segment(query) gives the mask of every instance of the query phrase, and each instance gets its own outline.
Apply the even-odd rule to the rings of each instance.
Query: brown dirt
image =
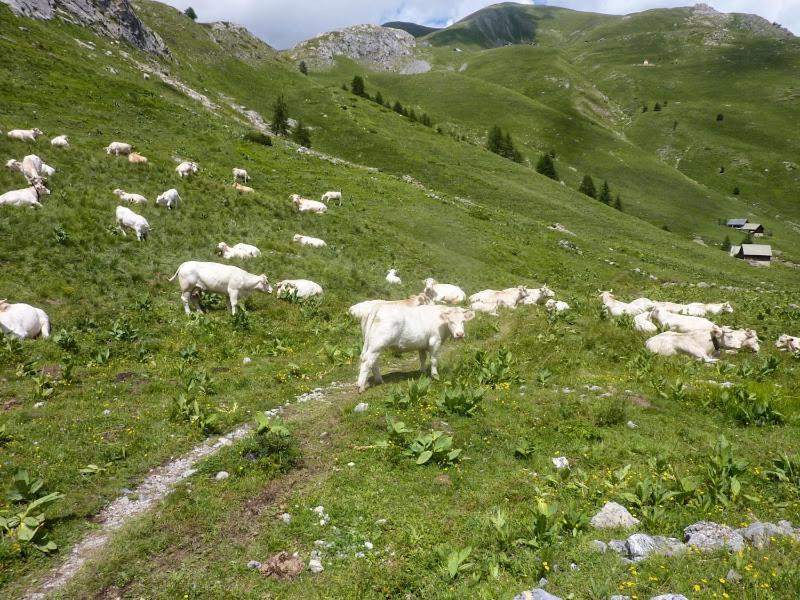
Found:
[[[285,552],[281,552],[267,559],[260,569],[260,572],[266,576],[275,578],[280,581],[291,579],[303,572],[305,565],[303,559],[298,556],[293,556]]]
[[[630,403],[638,407],[647,408],[651,407],[651,403],[644,396],[637,394],[631,394],[627,395],[625,399]]]

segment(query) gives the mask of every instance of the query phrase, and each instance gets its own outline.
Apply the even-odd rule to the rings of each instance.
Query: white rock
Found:
[[[230,474],[226,471],[221,471],[216,474],[215,479],[218,481],[223,481],[229,478]]]
[[[244,357],[242,361],[243,364],[250,364],[252,361],[253,360],[249,357]]]
[[[553,458],[551,460],[555,468],[559,470],[569,468],[569,461],[565,456]]]
[[[284,523],[287,524],[291,523],[292,517],[292,515],[288,513],[284,512],[285,513],[280,513],[277,518]]]
[[[324,567],[321,561],[320,555],[312,552],[312,556],[309,561],[308,565],[308,569],[314,574],[318,574],[324,571]]]
[[[635,429],[639,426],[636,423],[630,420],[629,420],[626,425],[629,429]]]
[[[111,414],[111,410],[109,409],[105,409],[102,414],[105,416],[107,416]]]
[[[41,401],[34,404],[34,408],[41,408],[45,406],[45,402],[41,402]]]
[[[355,463],[354,462],[351,462],[347,463],[347,466],[350,467],[354,467],[355,465]]]
[[[367,540],[364,544],[364,547],[368,550],[373,550],[374,546],[372,542],[368,541]]]
[[[593,527],[601,529],[610,528],[629,528],[638,525],[640,521],[631,515],[629,511],[621,505],[615,502],[607,502],[599,512],[592,518],[590,523]]]
[[[354,413],[361,413],[365,412],[368,408],[368,403],[360,402],[362,403],[357,404],[355,408],[353,410]]]

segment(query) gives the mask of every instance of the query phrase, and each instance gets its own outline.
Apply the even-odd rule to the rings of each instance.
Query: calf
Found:
[[[470,302],[474,304],[479,303],[486,305],[493,305],[498,308],[503,307],[514,310],[518,306],[528,294],[528,289],[524,286],[513,287],[502,290],[484,290],[474,294],[469,297]]]
[[[232,168],[233,178],[233,182],[235,185],[240,178],[241,178],[245,184],[247,183],[250,178],[246,170],[239,168]]]
[[[678,312],[690,316],[705,317],[707,314],[716,315],[723,313],[733,313],[733,308],[729,302],[713,304],[715,303],[708,304],[704,303],[690,303],[683,306],[681,308]]]
[[[156,201],[158,205],[166,206],[168,209],[177,208],[181,199],[177,190],[172,188],[158,196]]]
[[[734,352],[741,349],[747,349],[756,353],[761,349],[757,332],[751,329],[744,329],[736,330],[726,326],[722,327],[723,336],[720,344],[720,348]]]
[[[187,178],[199,171],[199,167],[196,163],[188,161],[184,161],[177,166],[175,170],[180,176],[182,178]]]
[[[635,316],[653,308],[653,303],[646,299],[640,299],[633,303],[626,303],[616,300],[611,291],[601,291],[600,298],[605,310],[610,316],[615,317],[626,315]]]
[[[789,336],[784,334],[779,337],[775,344],[776,348],[777,348],[781,351],[796,352],[800,352],[800,337]]]
[[[44,134],[43,132],[37,128],[25,130],[18,129],[7,131],[7,137],[21,141],[31,142],[35,142],[37,138]]]
[[[136,152],[131,152],[128,156],[129,163],[140,164],[148,164],[148,159],[144,156]]]
[[[50,191],[40,181],[36,181],[32,186],[22,189],[10,191],[0,195],[0,205],[17,206],[23,206],[42,207],[40,200],[41,196],[50,194]]]
[[[277,297],[285,299],[293,295],[297,298],[306,298],[323,294],[323,288],[318,284],[312,281],[303,279],[298,279],[294,280],[284,280],[277,283]]]
[[[320,202],[303,198],[296,194],[292,194],[291,199],[297,208],[299,212],[313,212],[319,214],[323,214],[327,212],[327,206]]]
[[[458,304],[463,303],[466,299],[466,295],[464,291],[456,285],[448,284],[441,284],[432,278],[428,278],[423,282],[425,286],[423,292],[432,299],[434,303],[441,304]]]
[[[717,362],[718,359],[713,356],[719,352],[723,333],[717,326],[710,330],[697,330],[687,333],[671,332],[665,332],[650,338],[646,341],[645,346],[650,352],[663,356],[673,356],[679,354],[684,354],[708,363]]]
[[[362,392],[366,391],[368,374],[372,370],[374,382],[378,384],[382,383],[379,361],[381,352],[387,349],[391,349],[401,352],[418,351],[420,360],[420,370],[424,372],[427,355],[430,354],[431,364],[431,376],[438,379],[438,354],[443,343],[449,339],[463,339],[465,335],[464,323],[474,318],[474,312],[452,307],[432,306],[423,306],[411,307],[396,305],[377,305],[371,312],[363,329],[364,343],[360,359],[360,370],[358,378],[358,391]]]
[[[234,266],[211,262],[188,261],[181,264],[174,275],[168,281],[172,281],[177,277],[182,291],[181,298],[187,315],[191,313],[190,305],[194,304],[197,310],[202,312],[197,299],[199,293],[208,291],[227,295],[231,313],[235,314],[239,300],[255,290],[265,293],[272,293],[272,288],[265,274],[255,275]]]
[[[132,204],[142,204],[147,202],[147,199],[143,196],[139,194],[131,193],[126,192],[118,188],[113,191],[113,194],[117,196],[122,200],[128,202]]]
[[[663,327],[672,331],[686,333],[701,330],[709,330],[717,326],[708,319],[703,318],[677,314],[668,311],[662,308],[656,308],[651,311],[652,320]]]
[[[337,200],[340,207],[342,203],[342,193],[337,191],[327,191],[322,195],[321,200],[323,203],[327,203],[332,200]]]
[[[570,309],[570,305],[563,301],[552,299],[548,299],[545,304],[545,307],[548,311],[560,313]]]
[[[232,187],[237,191],[241,193],[254,193],[255,190],[251,187],[234,182],[234,183]]]
[[[124,236],[127,236],[125,229],[128,228],[133,230],[136,234],[137,240],[142,241],[148,238],[150,231],[150,227],[148,222],[145,218],[126,207],[122,206],[116,206],[116,219],[119,227]]]
[[[70,147],[69,139],[67,135],[61,135],[54,137],[51,141],[51,146],[55,147],[66,148]]]
[[[295,234],[292,241],[301,245],[305,246],[309,246],[317,248],[326,247],[327,245],[325,241],[321,239],[300,234]]]
[[[236,258],[242,259],[249,258],[261,257],[261,251],[255,246],[243,243],[236,243],[233,247],[229,246],[224,242],[220,242],[217,247],[218,252],[222,255],[222,257],[229,260]]]
[[[105,149],[108,155],[112,155],[117,156],[123,155],[128,156],[132,151],[132,147],[129,143],[115,142],[111,142]]]
[[[388,284],[397,285],[402,285],[402,280],[397,274],[396,269],[392,268],[388,272],[385,278]]]
[[[21,339],[35,338],[40,335],[45,339],[50,336],[50,324],[48,315],[42,310],[27,304],[21,303],[9,304],[4,300],[0,300],[0,332],[13,335]]]

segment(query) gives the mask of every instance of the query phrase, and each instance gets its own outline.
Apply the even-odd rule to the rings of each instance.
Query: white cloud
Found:
[[[227,0],[166,0],[172,5],[183,10],[191,4],[202,21],[231,21],[242,24],[273,46],[283,49],[323,32],[359,23],[379,24],[388,21],[408,21],[423,24],[436,24],[451,23],[493,2],[488,0]],[[796,33],[800,31],[800,0],[705,0],[720,11],[756,13],[771,21],[777,21]],[[580,10],[619,14],[624,14],[653,8],[691,5],[694,0],[551,0],[549,4]],[[533,0],[524,0],[527,5]]]

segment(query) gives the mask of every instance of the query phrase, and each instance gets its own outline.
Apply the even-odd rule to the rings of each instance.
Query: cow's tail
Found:
[[[179,266],[175,273],[168,281],[172,281],[177,277],[181,267]]]

